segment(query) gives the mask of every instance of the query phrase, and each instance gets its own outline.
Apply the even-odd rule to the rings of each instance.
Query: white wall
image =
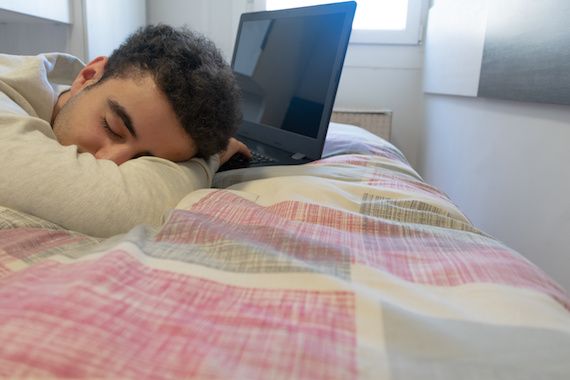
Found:
[[[11,54],[32,55],[54,51],[65,52],[69,52],[68,40],[69,40],[71,26],[66,24],[47,22],[26,22],[2,22],[2,18],[0,15],[0,53]]]
[[[11,12],[15,12],[21,14],[25,14],[30,16],[62,23],[70,23],[71,19],[70,4],[69,0],[52,0],[48,1],[40,0],[0,0],[0,8]]]
[[[425,94],[425,123],[419,169],[427,181],[446,192],[477,226],[517,250],[543,269],[570,291],[570,253],[570,202],[567,197],[570,192],[570,171],[567,164],[570,160],[570,107],[437,94]],[[434,34],[434,19],[430,15],[426,48],[426,61],[431,63],[425,67],[426,83],[432,83],[428,89],[445,94],[454,93],[449,89],[457,89],[457,81],[443,82],[438,72],[445,63],[439,65],[437,59],[452,58],[460,66],[464,57],[480,57],[485,28],[472,28],[470,33],[463,33],[455,27]],[[437,7],[448,5],[438,11],[447,9],[454,20],[452,24],[463,25],[461,17],[466,17],[465,24],[473,21],[472,14],[457,11],[458,0],[441,0],[436,2]],[[469,83],[461,84],[460,88],[477,88],[478,78],[465,76]],[[449,41],[460,46],[465,53],[458,52],[447,45]],[[432,81],[434,73],[440,77],[439,83]],[[478,37],[473,35],[474,29],[480,32]],[[461,0],[471,8],[469,0]],[[451,76],[452,70],[447,70],[447,76]]]
[[[120,45],[130,34],[140,27],[145,25],[147,20],[146,7],[146,2],[139,0],[83,0],[85,29],[86,31],[86,37],[85,41],[87,53],[87,60],[89,61],[100,55],[110,55],[114,49]]]
[[[391,138],[392,142],[400,148],[414,167],[419,165],[419,157],[423,107],[422,84],[422,72],[423,50],[421,46],[369,45],[350,45],[348,50],[334,108],[341,109],[372,110],[388,109],[393,112]]]
[[[25,2],[12,0],[0,0],[0,53],[32,55],[42,52],[61,51],[68,52],[70,49],[69,42],[72,25],[70,24],[72,11],[68,0],[60,0],[49,3],[38,0],[30,0]]]
[[[230,61],[231,59],[235,37],[239,21],[240,14],[252,8],[252,4],[247,0],[147,0],[147,5],[148,13],[147,20],[149,24],[163,23],[175,26],[186,26],[209,37],[218,47],[222,52],[226,60]]]
[[[63,0],[54,3],[40,0],[21,2],[0,0],[0,53],[31,55],[48,52],[66,52],[88,61],[99,55],[108,55],[130,34],[139,27],[146,25],[146,3],[141,0]],[[63,10],[59,9],[61,4],[66,5]],[[61,23],[60,18],[67,21]],[[9,7],[2,10],[2,6]]]
[[[348,51],[335,105],[337,109],[376,110],[389,109],[393,111],[392,140],[405,154],[413,165],[417,166],[421,131],[422,97],[421,84],[423,53],[422,46],[350,45]],[[185,24],[211,38],[223,52],[227,60],[231,59],[240,13],[254,9],[254,1],[245,0],[147,0],[149,23],[163,22],[176,26]]]

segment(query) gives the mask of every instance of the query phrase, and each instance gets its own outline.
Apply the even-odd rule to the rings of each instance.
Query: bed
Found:
[[[488,234],[477,229],[442,192],[424,182],[395,146],[358,127],[332,123],[328,133],[323,159],[303,166],[240,169],[217,174],[213,188],[191,192],[169,214],[160,229],[141,225],[124,234],[103,240],[68,231],[50,222],[0,207],[0,378],[274,379],[570,379],[570,298],[566,292],[532,263]]]

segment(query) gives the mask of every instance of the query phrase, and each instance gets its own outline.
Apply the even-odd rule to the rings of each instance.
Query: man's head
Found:
[[[62,145],[78,145],[80,150],[92,153],[98,158],[108,158],[119,164],[137,156],[150,154],[175,161],[183,161],[195,156],[206,158],[226,147],[228,140],[234,133],[240,118],[238,90],[231,70],[213,44],[203,37],[186,30],[161,25],[144,27],[130,37],[108,58],[100,57],[89,63],[80,73],[67,94],[62,95],[54,113],[53,130]]]

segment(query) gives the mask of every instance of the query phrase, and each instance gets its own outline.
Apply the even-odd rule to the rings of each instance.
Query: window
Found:
[[[351,43],[373,44],[417,44],[421,41],[422,23],[422,16],[425,12],[426,0],[356,0],[357,6],[351,39]],[[258,9],[272,10],[322,4],[333,2],[335,0],[258,0]]]

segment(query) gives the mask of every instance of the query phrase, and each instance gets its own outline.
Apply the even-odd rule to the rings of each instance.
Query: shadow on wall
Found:
[[[0,23],[0,53],[8,54],[31,55],[35,55],[40,53],[57,52],[65,52],[69,53],[69,45],[71,25],[51,23]]]

